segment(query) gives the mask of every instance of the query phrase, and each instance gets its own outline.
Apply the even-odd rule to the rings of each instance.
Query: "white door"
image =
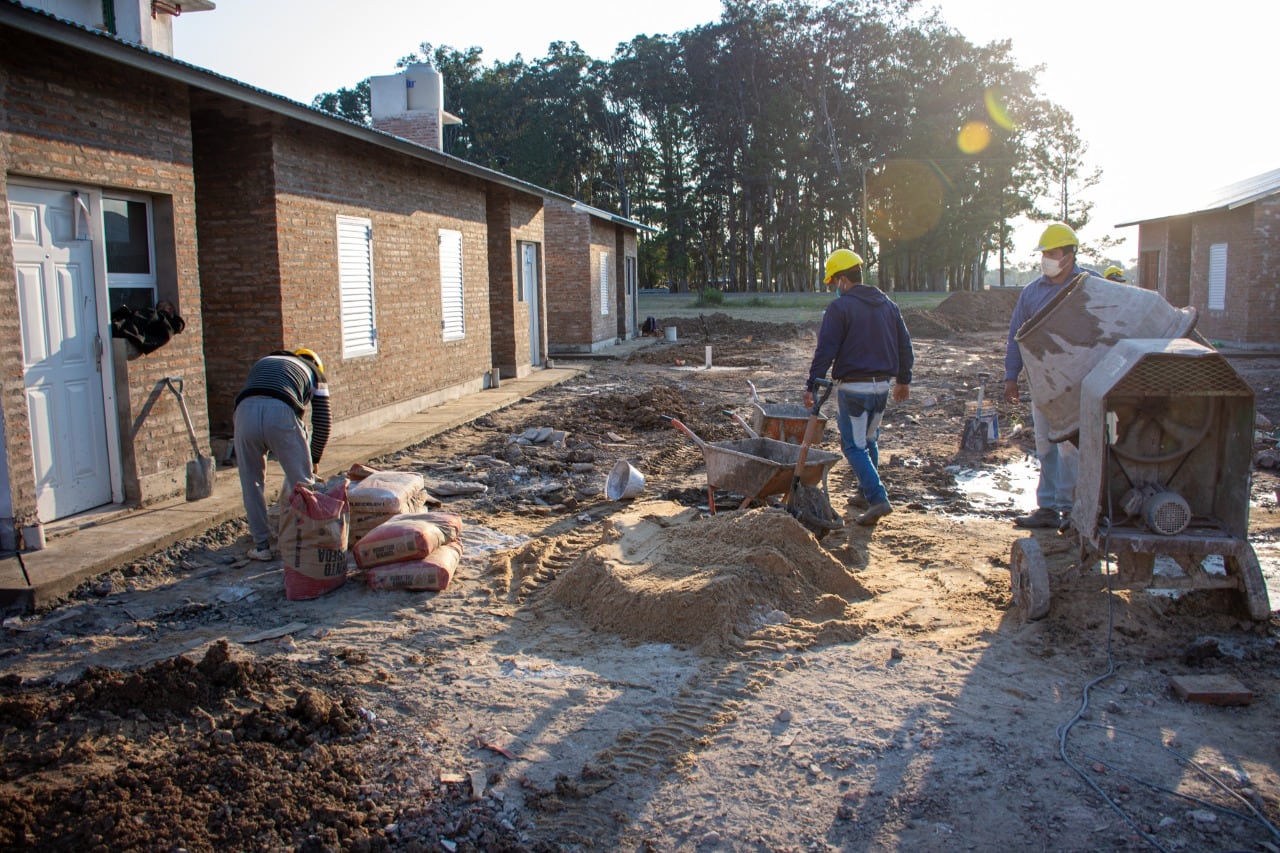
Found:
[[[542,365],[541,346],[540,313],[538,267],[538,247],[536,243],[521,242],[521,276],[522,298],[527,302],[529,310],[529,327],[531,354],[531,365],[536,366]]]
[[[111,502],[112,494],[101,364],[104,342],[98,329],[98,312],[88,211],[78,196],[66,191],[9,185],[9,200],[23,356],[24,379],[36,481],[39,520],[47,522]]]

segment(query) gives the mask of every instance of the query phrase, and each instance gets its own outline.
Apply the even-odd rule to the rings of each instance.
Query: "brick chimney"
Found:
[[[371,111],[373,127],[436,150],[443,151],[443,126],[447,124],[460,124],[461,120],[443,110],[443,78],[430,64],[419,63],[408,66],[396,75],[370,77]]]

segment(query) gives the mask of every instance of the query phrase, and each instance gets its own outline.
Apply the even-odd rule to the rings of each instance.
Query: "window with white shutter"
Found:
[[[1208,310],[1225,310],[1227,243],[1222,243],[1210,244],[1209,251]]]
[[[377,343],[372,266],[372,225],[370,219],[338,215],[337,220],[337,239],[342,325],[343,357],[348,358],[377,353]]]
[[[465,325],[463,291],[463,270],[462,235],[461,231],[441,229],[439,237],[441,280],[443,340],[448,341],[462,339],[465,335]]]
[[[610,289],[609,284],[609,254],[603,251],[600,256],[600,272],[599,276],[600,284],[601,312],[601,316],[606,316],[610,313],[609,308]]]

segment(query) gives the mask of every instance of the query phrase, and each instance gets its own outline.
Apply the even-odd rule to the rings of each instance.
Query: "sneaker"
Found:
[[[1014,521],[1015,525],[1024,528],[1049,528],[1058,529],[1061,520],[1059,511],[1041,507],[1029,515],[1016,517]]]
[[[894,510],[889,502],[885,501],[872,505],[856,519],[856,523],[862,526],[870,526],[876,524],[880,518],[891,513]]]
[[[273,559],[273,555],[270,548],[258,548],[256,547],[251,549],[246,553],[246,557],[251,560],[260,561],[269,561]]]

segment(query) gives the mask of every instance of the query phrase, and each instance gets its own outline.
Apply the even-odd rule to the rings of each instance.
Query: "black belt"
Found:
[[[838,378],[834,381],[840,383],[881,382],[889,382],[892,377],[888,375],[864,375],[862,376],[851,376]]]

